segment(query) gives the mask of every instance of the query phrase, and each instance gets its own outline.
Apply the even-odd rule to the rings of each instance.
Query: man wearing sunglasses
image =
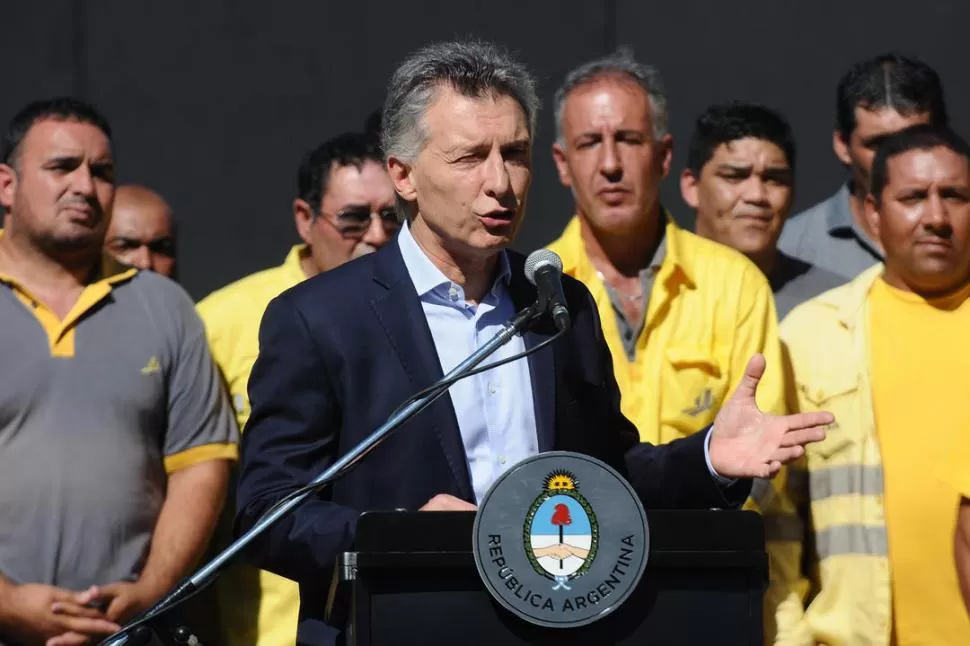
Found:
[[[171,209],[166,201],[158,194],[141,186],[129,185],[118,187],[112,211],[112,217],[105,243],[106,250],[123,263],[144,270],[149,270],[174,279],[176,270],[175,229]]]
[[[378,142],[372,135],[345,133],[324,143],[306,155],[298,172],[298,194],[292,205],[296,229],[304,243],[293,247],[282,265],[250,275],[209,295],[197,307],[206,327],[211,350],[229,388],[240,428],[244,427],[250,411],[246,385],[258,352],[258,329],[264,311],[272,298],[307,278],[335,268],[355,258],[374,251],[392,239],[399,226],[394,206],[394,188],[384,166]],[[279,646],[295,643],[300,589],[290,580],[239,565],[220,579],[217,591],[221,624],[225,633],[219,643],[234,645]]]

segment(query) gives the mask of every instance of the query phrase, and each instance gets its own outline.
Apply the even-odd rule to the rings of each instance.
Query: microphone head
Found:
[[[563,265],[560,257],[554,252],[547,249],[538,249],[529,254],[525,262],[524,273],[528,280],[534,285],[536,284],[536,273],[541,267],[551,265],[558,273],[562,272]]]

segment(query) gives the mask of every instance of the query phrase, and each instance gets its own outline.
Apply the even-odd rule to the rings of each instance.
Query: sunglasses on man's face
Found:
[[[342,236],[359,238],[366,234],[371,225],[373,216],[379,217],[386,233],[391,234],[397,231],[400,226],[398,215],[394,207],[387,207],[374,214],[367,207],[350,207],[338,212],[331,223]],[[328,221],[330,219],[323,217]]]

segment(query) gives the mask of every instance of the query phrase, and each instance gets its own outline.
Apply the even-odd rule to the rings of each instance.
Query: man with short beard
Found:
[[[947,126],[948,120],[942,85],[938,74],[923,62],[894,53],[888,53],[856,64],[840,79],[837,92],[836,129],[833,135],[833,148],[838,159],[849,171],[849,179],[832,197],[791,218],[784,228],[778,246],[785,253],[850,280],[883,259],[883,252],[864,215],[864,206],[875,149],[881,137],[920,123]]]
[[[237,447],[235,424],[191,300],[177,284],[152,272],[123,266],[102,251],[115,191],[115,169],[109,124],[92,106],[67,98],[31,103],[10,122],[0,153],[0,204],[9,212],[0,241],[0,550],[0,644],[67,646],[94,642],[149,607],[173,587],[200,559],[218,519]]]
[[[390,241],[400,226],[394,206],[394,189],[383,163],[378,142],[372,134],[345,133],[322,144],[306,155],[298,171],[297,196],[293,203],[294,224],[304,243],[293,247],[282,265],[252,274],[214,292],[199,303],[198,310],[205,323],[211,350],[229,388],[240,429],[244,428],[249,415],[247,384],[259,349],[258,336],[260,322],[268,303],[282,292],[308,278],[333,269],[357,257],[368,254]],[[294,643],[299,605],[299,587],[293,582],[268,572],[239,566],[226,573],[217,585],[221,619],[227,645],[281,646]]]

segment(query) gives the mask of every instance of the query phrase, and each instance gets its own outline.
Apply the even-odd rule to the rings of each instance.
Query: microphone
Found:
[[[558,331],[566,331],[570,326],[570,316],[566,305],[566,301],[562,288],[562,261],[556,253],[546,249],[540,249],[531,253],[526,259],[524,272],[528,280],[537,287],[540,309],[550,311]]]

